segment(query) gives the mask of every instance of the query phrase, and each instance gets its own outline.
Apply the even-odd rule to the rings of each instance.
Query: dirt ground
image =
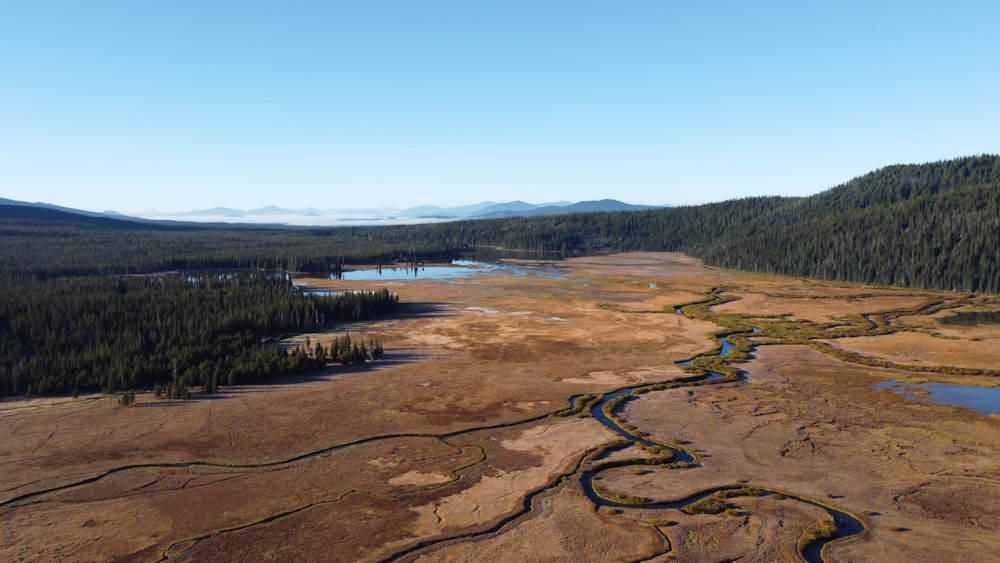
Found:
[[[379,362],[251,387],[228,388],[186,401],[158,400],[143,392],[131,408],[101,396],[0,402],[0,561],[289,561],[479,561],[800,560],[806,528],[831,517],[824,506],[859,519],[864,530],[822,547],[828,561],[995,561],[1000,543],[1000,417],[914,399],[872,385],[891,379],[928,381],[994,384],[1000,326],[943,326],[938,320],[956,311],[998,310],[1000,300],[987,296],[905,290],[721,271],[682,255],[644,253],[574,259],[558,263],[563,278],[493,272],[448,280],[356,282],[309,279],[298,283],[336,290],[387,288],[399,294],[402,308],[396,317],[307,336],[325,343],[343,333],[380,339],[387,353]],[[607,458],[626,465],[598,471],[601,492],[666,504],[735,485],[757,487],[762,496],[738,496],[720,514],[689,514],[671,505],[610,505],[587,495],[582,477],[597,448],[622,441],[619,434],[575,406],[574,398],[652,383],[675,382],[692,374],[675,364],[718,347],[714,333],[751,323],[762,328],[736,382],[655,390],[629,399],[616,417],[654,440],[681,445],[696,456],[687,468],[631,463],[627,450]],[[725,301],[699,316],[692,307],[677,315],[675,307],[708,299],[713,288]]]

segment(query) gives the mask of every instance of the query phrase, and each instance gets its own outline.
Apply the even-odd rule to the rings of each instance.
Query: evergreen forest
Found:
[[[760,196],[703,205],[632,211],[468,220],[416,225],[311,228],[155,223],[83,216],[56,210],[0,205],[0,394],[45,394],[89,390],[112,392],[147,386],[216,386],[263,380],[272,375],[302,372],[330,359],[326,352],[284,351],[272,343],[277,336],[334,327],[338,322],[387,314],[395,307],[395,296],[380,292],[328,298],[295,294],[283,271],[334,272],[353,264],[412,264],[464,257],[522,256],[552,258],[631,251],[681,251],[717,267],[794,276],[967,292],[1000,293],[1000,155],[982,155],[924,164],[888,166],[809,197]],[[210,269],[244,273],[220,276],[193,276],[178,273]]]
[[[361,320],[390,314],[397,307],[398,297],[386,290],[349,292],[332,297],[297,293],[286,276],[253,271],[225,274],[130,276],[49,279],[40,281],[19,280],[5,284],[0,303],[0,394],[46,395],[90,391],[113,393],[141,388],[163,389],[167,397],[186,397],[193,386],[212,393],[221,386],[264,382],[273,376],[296,374],[324,367],[330,362],[357,363],[382,355],[381,342],[351,342],[349,334],[340,337],[328,351],[320,345],[285,349],[275,344],[276,337],[326,329],[345,321]]]

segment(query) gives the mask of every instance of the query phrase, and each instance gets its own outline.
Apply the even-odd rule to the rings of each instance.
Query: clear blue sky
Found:
[[[538,202],[611,198],[646,204],[694,204],[753,195],[810,195],[887,164],[931,161],[1000,150],[1000,1],[729,2],[493,0],[222,1],[218,0],[0,0],[0,196],[94,210],[177,211],[223,206],[247,209],[267,205],[325,208],[471,204],[484,200]]]

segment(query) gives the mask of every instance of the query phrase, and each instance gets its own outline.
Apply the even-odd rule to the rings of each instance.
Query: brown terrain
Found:
[[[158,400],[142,392],[130,408],[101,396],[0,402],[0,561],[470,561],[798,561],[996,561],[1000,552],[1000,418],[872,388],[881,381],[931,381],[993,386],[1000,384],[1000,326],[946,326],[939,321],[960,311],[1000,311],[1000,297],[898,289],[714,270],[680,254],[623,254],[559,262],[562,278],[492,272],[454,279],[371,282],[300,280],[302,284],[333,289],[388,287],[401,296],[398,316],[309,337],[324,342],[343,332],[380,339],[387,353],[377,362],[258,387],[236,387],[182,401]],[[734,366],[710,359],[725,376],[702,382],[676,362],[718,353],[717,334],[732,334]],[[605,410],[612,422],[601,422],[600,395],[637,386],[633,397]],[[629,444],[627,434],[644,437],[646,448]]]

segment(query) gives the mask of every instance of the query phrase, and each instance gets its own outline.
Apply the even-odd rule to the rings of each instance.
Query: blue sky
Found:
[[[0,0],[0,197],[130,213],[179,211],[224,206],[246,209],[267,205],[326,208],[472,204],[483,200],[540,202],[610,198],[645,204],[696,204],[754,195],[810,195],[885,165],[1000,152],[1000,2],[767,2],[371,0],[355,2]]]

